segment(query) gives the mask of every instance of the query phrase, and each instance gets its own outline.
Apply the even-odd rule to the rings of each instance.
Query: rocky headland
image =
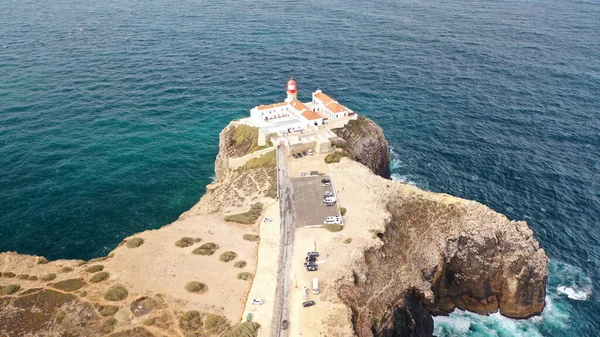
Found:
[[[257,259],[258,240],[247,240],[258,235],[262,208],[276,203],[275,164],[274,151],[256,146],[255,131],[232,121],[221,133],[219,154],[215,164],[216,182],[208,186],[202,199],[175,222],[162,228],[137,234],[127,239],[106,257],[90,261],[48,261],[42,257],[22,255],[12,252],[0,253],[0,336],[255,336],[268,334],[242,317]],[[355,238],[348,244],[335,243],[338,237],[331,233],[331,244],[339,245],[340,253],[330,259],[338,268],[330,275],[339,281],[334,286],[324,285],[324,294],[331,294],[328,300],[343,303],[346,324],[357,336],[431,336],[433,331],[432,315],[444,315],[458,308],[486,315],[497,311],[508,317],[525,319],[543,311],[547,276],[547,257],[525,222],[513,221],[477,202],[421,190],[417,187],[390,180],[390,155],[382,129],[366,117],[361,117],[334,132],[341,138],[338,145],[348,157],[328,166],[344,205],[349,209],[343,234]],[[235,250],[233,262],[225,262],[219,258]],[[348,336],[331,330],[323,332],[329,336]],[[245,267],[235,268],[232,263],[244,259]],[[247,158],[242,165],[231,165],[240,158]],[[240,281],[241,271],[251,276]]]

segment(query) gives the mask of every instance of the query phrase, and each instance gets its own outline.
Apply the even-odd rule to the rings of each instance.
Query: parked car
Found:
[[[255,298],[252,300],[252,304],[255,305],[262,305],[264,302],[264,300],[259,298]]]
[[[272,222],[273,220],[273,218],[269,217],[265,217],[263,221],[266,222]]]
[[[331,186],[331,183],[329,182],[324,182],[326,183],[322,183],[323,188],[324,187],[328,187]]]
[[[335,203],[336,201],[336,197],[332,196],[325,196],[323,200],[324,203]]]
[[[303,307],[308,307],[313,306],[315,305],[315,301],[311,301],[313,300],[309,301],[306,301],[302,303]]]
[[[302,151],[302,154],[305,156],[307,156],[307,152],[306,151]]]
[[[309,265],[306,267],[307,271],[316,271],[318,270],[318,266],[316,264],[313,264]]]
[[[341,224],[341,217],[339,216],[329,216],[325,219],[324,224]]]
[[[318,257],[319,255],[319,253],[315,251],[316,252],[309,252],[308,251],[307,256],[313,256]]]
[[[330,181],[331,180],[325,178],[321,180],[321,183],[329,183]]]
[[[289,325],[289,321],[287,320],[283,320],[281,325],[281,329],[284,330],[286,330],[287,329]]]
[[[324,197],[330,197],[334,195],[332,191],[328,191],[324,192]]]
[[[307,261],[316,261],[317,257],[315,256],[308,256],[304,259]]]
[[[314,153],[312,149],[309,149],[308,152],[309,155],[313,155]]]
[[[334,203],[324,203],[326,207],[327,206],[333,206],[336,204]]]
[[[304,264],[305,267],[313,266],[317,266],[315,262],[316,261],[306,261]]]
[[[298,153],[296,154],[300,159],[303,155],[301,153]]]
[[[293,158],[297,159],[298,157],[298,155],[296,154],[292,154]]]

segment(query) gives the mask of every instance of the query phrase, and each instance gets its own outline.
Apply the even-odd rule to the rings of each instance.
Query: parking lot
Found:
[[[329,216],[340,216],[337,202],[332,206],[326,206],[323,202],[324,193],[327,191],[333,192],[332,186],[326,187],[322,186],[321,180],[325,178],[329,179],[329,176],[308,176],[304,177],[291,178],[293,187],[292,206],[294,217],[294,226],[299,227],[323,225],[325,219]]]

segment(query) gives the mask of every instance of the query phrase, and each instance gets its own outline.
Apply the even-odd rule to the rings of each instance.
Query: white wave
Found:
[[[516,320],[505,317],[499,313],[495,313],[485,316],[461,310],[456,310],[447,317],[434,317],[434,335],[441,337],[452,336],[512,336],[539,337],[543,336],[538,327],[539,323],[529,320]]]
[[[563,294],[567,295],[568,298],[575,300],[587,300],[589,296],[591,293],[591,289],[587,290],[577,290],[570,287],[564,286],[557,286],[557,291]]]

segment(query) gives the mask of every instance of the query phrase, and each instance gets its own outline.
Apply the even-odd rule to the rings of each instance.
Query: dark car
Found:
[[[312,261],[310,262],[316,261],[317,257],[315,256],[308,256],[304,259],[307,261]]]
[[[315,305],[315,301],[306,301],[302,303],[303,307],[308,307],[313,306]]]
[[[302,157],[302,154],[300,153],[295,154],[300,158]]]
[[[336,204],[334,203],[324,203],[325,206],[333,206]]]
[[[316,266],[318,265],[314,262],[316,261],[308,261],[304,263],[305,268],[306,267],[312,266]]]
[[[288,328],[289,324],[288,320],[283,320],[281,325],[281,329],[284,330],[286,330]]]
[[[306,151],[302,151],[302,154],[305,156],[307,156],[307,152]]]
[[[292,154],[293,158],[297,159],[298,158],[297,154]]]
[[[309,264],[309,266],[308,264],[306,268],[307,270],[308,271],[316,271],[318,270],[318,266],[315,264]]]
[[[313,256],[318,257],[319,255],[319,253],[317,252],[309,252],[308,251],[307,256]]]
[[[328,179],[323,179],[322,178],[321,183],[330,183],[330,180]]]

